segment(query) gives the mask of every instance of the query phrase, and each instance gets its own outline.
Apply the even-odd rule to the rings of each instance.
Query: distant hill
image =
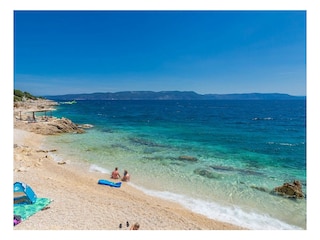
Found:
[[[14,102],[17,102],[25,100],[29,100],[29,99],[33,100],[37,100],[39,98],[35,96],[34,96],[31,94],[27,92],[24,92],[20,90],[16,89],[14,89]]]
[[[112,93],[108,92],[104,93],[95,93],[73,94],[60,95],[48,96],[44,96],[45,98],[57,101],[84,100],[292,100],[305,99],[305,96],[294,96],[286,94],[274,93],[257,93],[235,94],[199,94],[195,92],[191,91],[162,91],[158,92],[148,91],[125,91],[123,92],[118,92]]]

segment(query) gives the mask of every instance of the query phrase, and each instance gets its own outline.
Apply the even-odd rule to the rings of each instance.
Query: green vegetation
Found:
[[[39,98],[37,97],[36,97],[27,92],[22,92],[24,91],[14,89],[14,102],[22,101],[30,99],[32,100],[36,100]]]

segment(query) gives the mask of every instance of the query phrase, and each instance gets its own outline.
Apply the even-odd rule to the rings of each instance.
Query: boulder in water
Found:
[[[302,191],[302,186],[299,180],[294,180],[293,183],[285,183],[281,186],[274,188],[274,193],[282,195],[286,197],[293,198],[304,198],[305,196],[303,192]]]

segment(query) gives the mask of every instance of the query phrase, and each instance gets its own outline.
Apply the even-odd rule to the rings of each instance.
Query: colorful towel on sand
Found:
[[[52,200],[47,198],[37,198],[36,202],[32,204],[28,204],[14,205],[14,215],[16,215],[20,216],[22,221],[26,220],[27,219],[31,216],[45,208],[48,204],[49,205]]]

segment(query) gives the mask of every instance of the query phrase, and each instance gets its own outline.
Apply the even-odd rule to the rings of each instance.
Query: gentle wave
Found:
[[[140,190],[149,195],[178,203],[190,210],[194,212],[205,216],[211,219],[229,223],[249,229],[256,230],[301,230],[301,228],[294,226],[273,218],[267,215],[262,215],[257,213],[251,212],[249,213],[244,211],[238,207],[234,206],[223,206],[216,203],[192,198],[186,196],[165,191],[163,192],[146,189],[136,185],[132,183],[128,183],[132,186]]]
[[[273,142],[269,142],[266,144],[273,145],[288,146],[294,146],[303,145],[306,144],[302,142],[300,143],[279,143]]]
[[[53,158],[53,159],[55,162],[59,162],[64,161],[64,158],[61,156],[56,155],[58,154],[50,153],[49,151],[48,155]]]
[[[108,170],[97,165],[93,164],[92,164],[89,169],[89,172],[98,172],[107,174],[111,174],[112,173]]]
[[[273,118],[271,117],[267,117],[263,118],[255,117],[256,118],[251,119],[255,121],[260,120],[273,120]]]

